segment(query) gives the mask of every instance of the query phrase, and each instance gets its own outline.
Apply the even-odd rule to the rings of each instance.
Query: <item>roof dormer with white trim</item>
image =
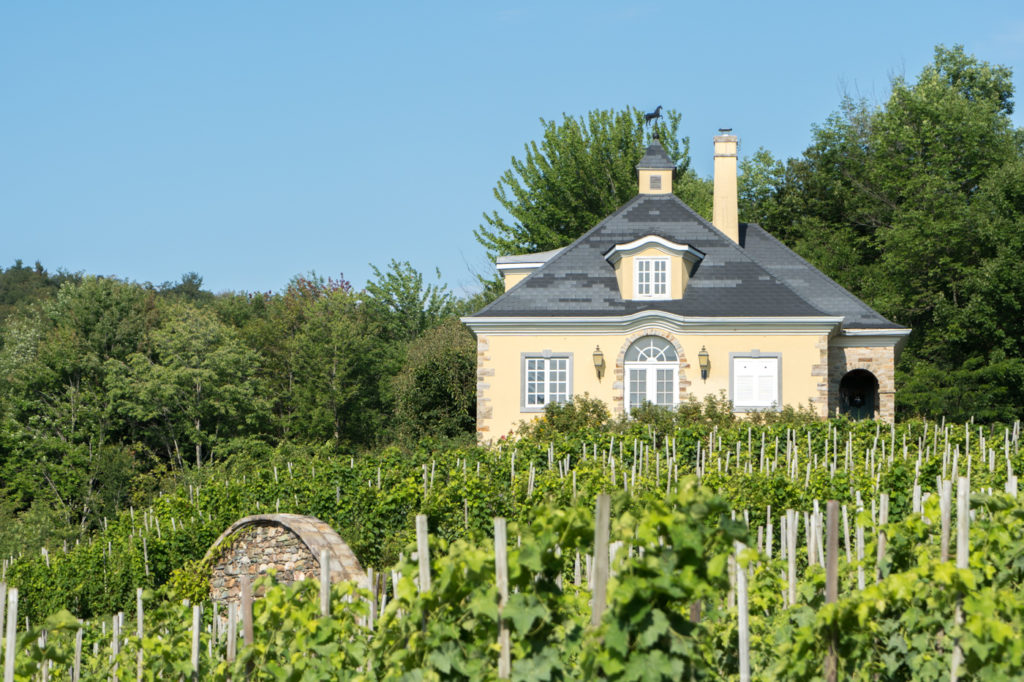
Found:
[[[648,235],[627,243],[616,244],[603,255],[614,268],[622,300],[678,300],[682,298],[694,268],[706,256],[702,251],[685,244],[680,244],[655,235]]]

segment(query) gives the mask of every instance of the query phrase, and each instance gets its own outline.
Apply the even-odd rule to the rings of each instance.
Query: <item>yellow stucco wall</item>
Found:
[[[672,173],[671,169],[641,169],[638,171],[639,179],[639,194],[668,194],[672,192]],[[657,175],[661,176],[661,189],[651,189],[650,184],[650,179],[652,175]]]
[[[517,270],[507,269],[502,270],[504,290],[507,291],[520,282],[533,272],[537,268],[534,268]]]
[[[749,334],[673,333],[654,327],[637,329],[627,334],[510,335],[478,333],[478,433],[483,440],[493,440],[509,432],[521,421],[535,418],[542,413],[522,411],[522,354],[550,351],[554,354],[572,353],[571,391],[575,394],[587,393],[604,401],[615,416],[623,414],[623,358],[626,348],[635,340],[649,334],[659,335],[673,342],[680,355],[679,379],[680,400],[686,400],[689,394],[700,400],[708,394],[717,395],[723,390],[728,397],[730,388],[730,353],[747,353],[756,349],[764,354],[781,353],[782,401],[784,405],[811,405],[823,417],[827,408],[827,395],[822,399],[822,387],[826,385],[828,372],[828,339],[826,335],[804,334],[783,335]],[[701,381],[697,355],[702,347],[706,347],[710,357],[711,369],[707,381]],[[592,358],[596,346],[601,348],[605,362],[604,376],[598,378]]]

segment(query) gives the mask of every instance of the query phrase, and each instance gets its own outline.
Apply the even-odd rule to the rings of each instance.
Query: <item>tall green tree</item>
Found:
[[[440,271],[436,271],[436,280],[425,284],[423,275],[412,267],[409,262],[399,262],[392,259],[386,271],[381,271],[376,265],[371,265],[375,278],[367,282],[365,289],[365,304],[370,315],[375,318],[389,339],[404,342],[410,341],[455,312],[456,300],[441,281]]]
[[[110,370],[106,386],[111,393],[123,397],[128,413],[178,467],[194,457],[195,466],[200,467],[217,440],[260,431],[269,412],[258,370],[260,357],[240,341],[236,332],[220,321],[212,310],[176,301],[163,310],[161,326],[152,333],[152,352],[132,354],[125,364]]]
[[[302,323],[287,345],[293,374],[289,412],[289,430],[297,439],[352,444],[375,443],[383,421],[380,381],[389,374],[391,347],[379,324],[369,312],[359,294],[342,288],[328,293],[311,304],[304,313]]]
[[[149,347],[150,335],[156,321],[153,293],[139,286],[107,278],[86,277],[80,282],[65,282],[56,297],[7,320],[2,329],[3,349],[0,353],[0,413],[3,423],[0,445],[0,485],[5,496],[13,497],[17,508],[40,504],[52,506],[68,526],[77,526],[83,530],[127,499],[127,481],[141,468],[129,444],[133,442],[131,426],[123,417],[125,405],[106,386],[108,374],[123,366],[130,356]]]
[[[770,172],[748,208],[753,216],[827,273],[891,319],[915,329],[900,368],[898,399],[902,411],[930,414],[944,411],[949,417],[1009,418],[1024,405],[1024,393],[1018,379],[1024,369],[1024,290],[1018,265],[1024,257],[1024,174],[1024,135],[1011,121],[1013,89],[1010,69],[981,61],[960,47],[938,47],[934,59],[914,82],[896,77],[888,100],[880,107],[847,98],[838,112],[814,131],[814,141],[801,158],[789,160],[784,173]]]
[[[477,345],[474,336],[458,319],[450,318],[436,327],[425,332],[411,345],[402,369],[394,378],[396,398],[395,417],[398,422],[398,431],[404,435],[414,436],[425,434],[451,437],[471,433],[475,430]]]
[[[502,210],[484,214],[485,223],[475,230],[476,238],[487,250],[490,257],[548,250],[566,246],[638,193],[636,166],[655,132],[677,167],[673,192],[708,218],[711,208],[711,188],[709,183],[698,178],[689,166],[689,138],[679,136],[680,114],[672,109],[663,113],[664,118],[652,128],[644,130],[644,112],[627,107],[623,110],[596,110],[578,118],[564,115],[561,122],[542,120],[542,139],[526,144],[523,158],[512,157],[511,167],[502,174],[493,190]]]

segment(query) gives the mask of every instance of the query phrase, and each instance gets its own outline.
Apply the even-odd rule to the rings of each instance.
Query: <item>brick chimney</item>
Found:
[[[719,129],[720,134],[714,137],[714,157],[713,224],[735,242],[739,243],[738,214],[737,164],[738,137],[731,134],[731,129]]]

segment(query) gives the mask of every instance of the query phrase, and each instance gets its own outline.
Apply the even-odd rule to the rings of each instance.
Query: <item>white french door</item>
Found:
[[[645,402],[667,407],[674,407],[677,402],[677,363],[646,363],[631,364],[626,366],[628,378],[628,403],[627,407],[629,411]]]

